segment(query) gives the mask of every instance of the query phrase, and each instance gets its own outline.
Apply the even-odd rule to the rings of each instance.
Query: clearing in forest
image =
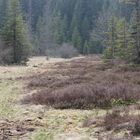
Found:
[[[0,139],[25,140],[70,140],[68,139],[77,140],[96,140],[126,139],[139,139],[140,131],[139,132],[140,125],[139,118],[140,108],[139,104],[140,94],[140,68],[137,66],[123,65],[115,66],[110,63],[104,63],[99,56],[92,56],[88,57],[81,57],[70,59],[52,59],[48,60],[44,57],[33,57],[26,66],[16,66],[0,67]]]

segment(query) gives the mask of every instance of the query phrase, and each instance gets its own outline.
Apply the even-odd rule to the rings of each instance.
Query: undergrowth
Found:
[[[28,89],[32,90],[36,88],[37,92],[31,95],[27,95],[21,102],[26,103],[41,104],[51,106],[55,108],[64,109],[70,108],[81,109],[90,109],[96,107],[103,107],[101,108],[111,107],[115,105],[127,105],[135,103],[140,100],[140,72],[139,68],[135,69],[126,65],[118,66],[114,66],[108,63],[102,63],[99,58],[98,62],[94,57],[89,57],[81,59],[73,60],[66,62],[56,63],[53,67],[52,65],[51,71],[47,71],[41,74],[31,76],[26,79],[29,81],[28,85]]]

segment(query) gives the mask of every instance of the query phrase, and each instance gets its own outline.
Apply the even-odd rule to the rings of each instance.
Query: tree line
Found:
[[[50,50],[57,49],[65,43],[71,44],[67,46],[74,46],[79,53],[83,54],[104,53],[105,58],[112,59],[118,58],[125,60],[129,62],[132,61],[140,64],[140,4],[139,0],[72,0],[8,0],[0,0],[0,10],[1,8],[0,17],[0,63],[22,63],[26,62],[31,54],[38,55],[43,55]]]

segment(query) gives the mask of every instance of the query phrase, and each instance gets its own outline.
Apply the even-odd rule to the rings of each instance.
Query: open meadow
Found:
[[[50,58],[48,61],[45,57],[32,57],[26,66],[0,66],[0,140],[140,140],[140,67],[135,65],[127,65],[122,64],[115,66],[110,63],[106,63],[98,56],[91,56],[87,57],[80,57],[69,59]]]

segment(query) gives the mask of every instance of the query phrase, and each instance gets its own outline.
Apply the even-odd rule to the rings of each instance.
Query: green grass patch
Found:
[[[14,88],[15,82],[13,81],[3,80],[0,84],[0,118],[7,119],[14,118],[16,116],[17,110],[15,103],[17,99],[17,97],[18,89],[14,89],[15,87]]]

